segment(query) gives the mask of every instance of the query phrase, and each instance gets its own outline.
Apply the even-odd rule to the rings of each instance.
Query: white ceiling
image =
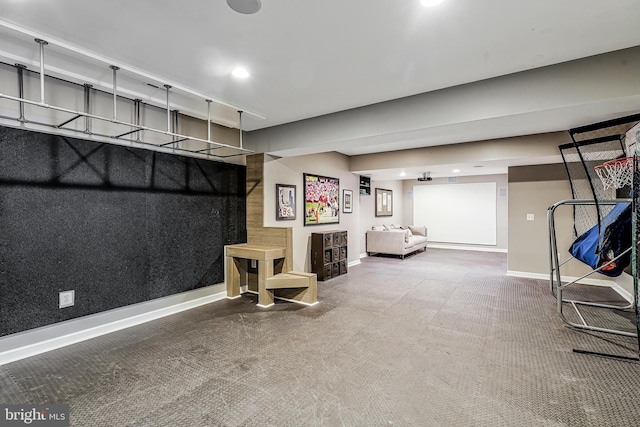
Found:
[[[105,1],[69,0],[0,0],[0,60],[11,63],[18,59],[34,65],[38,64],[37,46],[32,40],[35,35],[49,40],[48,52],[59,55],[50,65],[62,75],[103,81],[106,89],[112,84],[108,64],[120,65],[123,94],[142,93],[147,99],[163,100],[162,90],[155,90],[142,83],[172,84],[177,94],[196,95],[206,113],[203,97],[217,101],[213,114],[221,124],[236,126],[235,109],[245,110],[244,130],[255,130],[417,94],[640,45],[640,0],[545,0],[527,1],[501,0],[449,0],[437,7],[424,8],[418,0],[328,0],[317,1],[263,0],[261,10],[255,15],[242,15],[230,9],[225,0],[115,0]],[[93,57],[92,64],[102,67],[99,73],[77,63],[77,51]],[[252,75],[243,81],[229,75],[236,65],[244,65]],[[356,154],[386,150],[372,144],[370,151],[360,148]],[[186,102],[183,111],[197,110],[200,106]],[[144,74],[129,81],[128,70]],[[398,146],[409,148],[429,143],[415,142]],[[475,137],[483,139],[482,129],[474,129]],[[487,136],[496,130],[488,127]]]

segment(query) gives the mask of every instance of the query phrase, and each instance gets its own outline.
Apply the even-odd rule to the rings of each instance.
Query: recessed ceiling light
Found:
[[[245,68],[241,67],[237,67],[232,71],[232,75],[237,78],[241,78],[243,79],[249,77],[249,73]]]
[[[420,0],[420,2],[423,6],[430,7],[432,7],[440,4],[445,0]]]
[[[261,8],[261,0],[227,0],[227,5],[235,11],[244,14],[253,14],[258,12]]]
[[[455,169],[451,171],[454,173],[459,173],[460,171],[460,169]]]
[[[402,171],[399,175],[404,177],[405,175],[406,177],[406,172]]]

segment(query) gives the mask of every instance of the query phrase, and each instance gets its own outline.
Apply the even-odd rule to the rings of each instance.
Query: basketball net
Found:
[[[633,176],[633,156],[638,155],[637,151],[640,146],[637,142],[640,142],[640,123],[638,123],[626,132],[625,138],[626,152],[629,157],[616,159],[608,161],[594,168],[603,185],[605,191],[610,188],[617,189],[627,186],[632,186]]]
[[[617,189],[632,185],[633,175],[633,157],[625,157],[627,158],[616,159],[609,161],[595,167],[595,171],[603,184],[604,190],[606,190],[610,188]]]

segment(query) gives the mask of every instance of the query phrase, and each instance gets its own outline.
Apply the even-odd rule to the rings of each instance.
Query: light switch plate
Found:
[[[534,219],[534,214],[527,214],[526,218],[528,222],[529,221],[533,221]]]

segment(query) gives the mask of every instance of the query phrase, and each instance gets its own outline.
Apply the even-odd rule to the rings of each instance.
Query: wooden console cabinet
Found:
[[[348,238],[347,231],[335,230],[318,233],[312,233],[311,250],[311,268],[312,272],[317,274],[318,280],[324,281],[343,274],[346,274],[348,270],[348,252],[347,248],[348,242]]]

